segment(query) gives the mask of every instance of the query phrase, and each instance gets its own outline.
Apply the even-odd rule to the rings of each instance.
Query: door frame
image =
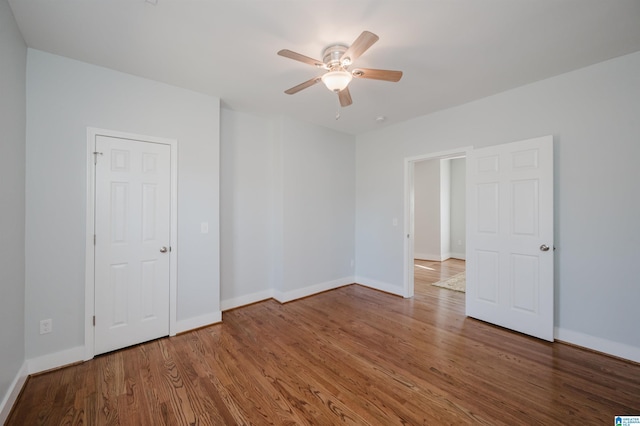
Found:
[[[172,139],[142,135],[91,127],[87,127],[86,176],[87,191],[86,196],[85,264],[85,337],[84,341],[85,351],[84,361],[92,359],[95,353],[95,336],[93,322],[95,311],[95,248],[94,243],[95,221],[95,164],[94,157],[95,141],[97,136],[102,136],[146,142],[164,144],[170,146],[170,192],[170,242],[169,263],[170,267],[169,310],[169,335],[173,337],[176,333],[177,282],[178,228],[177,216],[178,160],[178,140]]]
[[[466,157],[468,152],[472,150],[473,146],[460,147],[461,148],[420,155],[411,157],[404,158],[404,237],[404,274],[403,297],[410,298],[414,296],[414,229],[415,225],[414,208],[414,173],[415,163],[427,160],[445,159],[449,158]]]

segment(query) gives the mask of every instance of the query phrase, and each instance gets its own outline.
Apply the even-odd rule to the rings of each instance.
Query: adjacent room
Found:
[[[635,266],[640,248],[640,142],[640,2],[633,0],[522,0],[461,1],[217,0],[0,0],[0,181],[2,254],[0,258],[0,424],[27,424],[605,424],[630,422],[640,414],[640,278]]]
[[[466,288],[466,162],[465,157],[454,156],[449,158],[424,159],[413,163],[413,209],[412,213],[413,231],[414,284],[419,279],[423,285],[433,285],[455,291],[465,292]]]

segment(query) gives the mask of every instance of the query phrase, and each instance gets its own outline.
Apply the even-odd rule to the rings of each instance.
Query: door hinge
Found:
[[[97,163],[97,159],[98,155],[103,155],[103,153],[101,152],[95,151],[93,152],[94,158],[94,165],[98,164]]]
[[[94,234],[93,239],[93,243],[95,247],[96,244],[96,234]]]
[[[96,318],[94,314],[93,319],[93,325],[95,328],[96,322]]]

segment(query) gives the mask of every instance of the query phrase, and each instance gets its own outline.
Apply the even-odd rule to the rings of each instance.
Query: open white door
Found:
[[[551,135],[539,138],[473,150],[467,156],[467,266],[466,314],[471,317],[553,342],[554,311],[553,198],[553,139]]]
[[[171,168],[171,150],[170,145],[98,135],[95,141],[96,160],[95,173],[96,196],[95,205],[95,355],[164,336],[169,335],[170,303]]]

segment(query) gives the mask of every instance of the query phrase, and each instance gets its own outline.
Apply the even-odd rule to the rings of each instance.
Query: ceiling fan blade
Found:
[[[321,81],[321,77],[315,77],[295,86],[287,90],[285,90],[285,93],[290,95],[294,94],[315,84]]]
[[[357,68],[351,71],[354,78],[364,78],[371,79],[388,81],[393,82],[398,82],[401,78],[403,74],[402,71],[386,70],[375,69],[361,68]]]
[[[352,99],[348,87],[346,87],[346,88],[339,92],[338,93],[339,100],[342,107],[344,107],[348,106],[352,104]]]
[[[282,49],[277,54],[281,56],[295,60],[314,66],[318,68],[324,68],[324,64],[320,61],[306,56],[292,51],[287,49]]]
[[[363,31],[361,34],[345,52],[340,59],[341,63],[346,59],[349,58],[349,63],[352,63],[368,49],[376,42],[378,41],[379,37],[376,35],[368,31]]]

